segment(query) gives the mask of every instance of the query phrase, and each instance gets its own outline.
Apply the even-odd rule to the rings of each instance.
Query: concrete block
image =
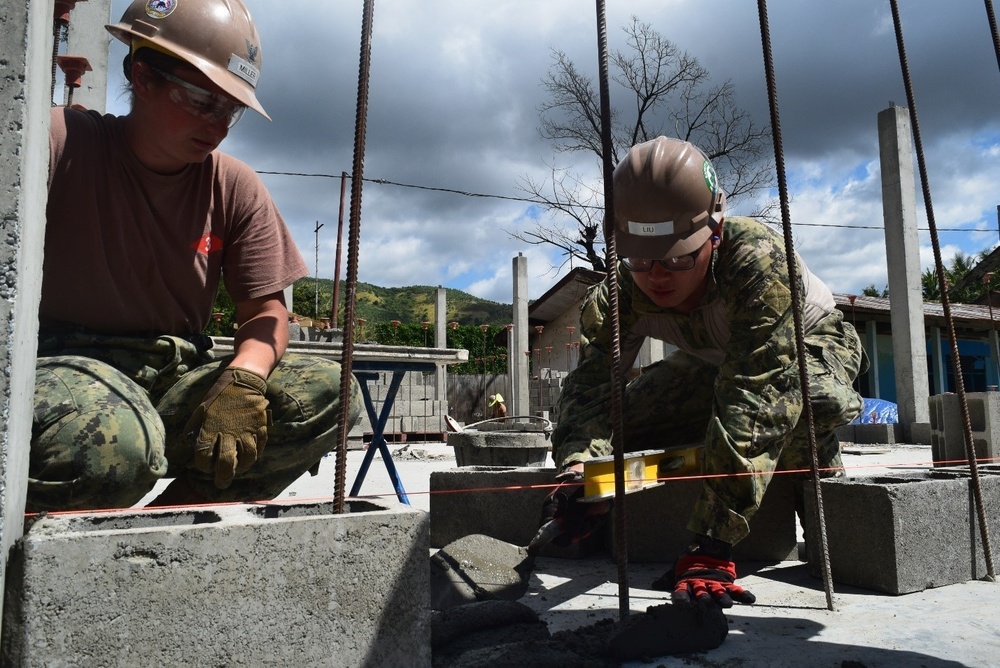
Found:
[[[675,479],[657,487],[626,495],[626,536],[629,560],[638,563],[672,562],[689,546],[692,535],[687,529],[688,519],[701,493],[703,484],[701,480]],[[783,561],[797,558],[797,522],[794,506],[794,488],[801,482],[786,475],[774,475],[769,484],[760,508],[750,522],[750,535],[733,547],[733,558],[738,561]],[[608,530],[608,541],[614,554],[615,525],[613,513]]]
[[[867,424],[857,424],[851,425],[854,432],[852,442],[860,444],[894,444],[903,442],[902,433],[902,425],[895,423],[888,424],[884,423],[869,423]]]
[[[929,422],[922,422],[918,423],[912,423],[908,425],[909,429],[909,435],[904,442],[911,444],[928,445],[932,443],[931,426]]]
[[[2,664],[22,666],[296,666],[431,666],[427,514],[393,502],[347,501],[348,512],[332,515],[332,503],[300,504],[223,505],[185,509],[49,516],[36,521],[14,549],[6,594]]]
[[[821,484],[831,572],[834,582],[892,594],[902,594],[985,577],[986,571],[970,480],[966,474],[944,469],[926,472],[854,479],[844,478],[823,480]],[[998,467],[982,467],[980,478],[992,546],[1000,539],[1000,479]],[[807,491],[805,498],[807,511],[805,528],[810,572],[820,576],[818,529],[814,524],[815,495]]]
[[[549,468],[505,468],[480,466],[431,473],[430,481],[431,546],[441,547],[466,535],[480,533],[519,545],[527,545],[537,529],[543,500],[550,491],[556,470]],[[701,480],[676,480],[659,487],[626,495],[628,557],[631,562],[671,563],[688,545],[691,535],[686,528],[688,518],[701,489]],[[796,524],[794,509],[794,481],[778,474],[772,481],[760,510],[752,521],[750,537],[735,546],[734,555],[740,560],[773,561],[788,559],[797,553]],[[606,537],[613,537],[614,532],[610,522]]]
[[[838,439],[842,443],[856,443],[855,436],[854,424],[846,424],[848,425],[843,425],[835,429],[835,433]]]
[[[443,433],[447,431],[447,427],[445,423],[443,413],[438,415],[418,416],[404,416],[401,420],[401,430],[405,433],[424,433],[428,434]]]
[[[929,399],[931,423],[931,440],[933,461],[939,466],[951,466],[967,461],[964,426],[958,395],[953,394],[932,395]],[[982,392],[978,393],[966,393],[966,397],[975,453],[978,459],[994,459],[1000,456],[1000,392]]]
[[[519,546],[526,546],[538,529],[544,499],[551,491],[556,472],[554,468],[470,466],[444,471],[432,472],[430,476],[430,542],[432,547],[440,548],[469,535],[482,534]],[[592,554],[603,547],[605,533],[601,532],[573,546],[564,548],[550,545],[542,550],[542,556],[576,558]],[[449,441],[457,434],[449,434]]]

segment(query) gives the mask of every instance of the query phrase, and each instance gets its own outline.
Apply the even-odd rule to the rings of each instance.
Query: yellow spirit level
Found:
[[[662,478],[700,473],[702,468],[703,445],[686,445],[660,450],[649,450],[624,453],[624,478],[625,492],[629,493],[662,485]],[[614,456],[610,455],[584,461],[584,497],[579,501],[594,502],[614,497],[615,490],[614,473]]]

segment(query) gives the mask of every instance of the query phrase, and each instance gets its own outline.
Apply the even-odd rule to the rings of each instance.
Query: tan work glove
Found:
[[[214,482],[217,488],[224,489],[230,486],[235,475],[249,469],[261,455],[266,444],[269,419],[267,408],[268,402],[264,395],[267,385],[263,377],[246,369],[229,367],[225,370],[196,409],[184,429],[185,434],[196,435],[194,450],[194,462],[197,469],[207,473],[215,472]]]

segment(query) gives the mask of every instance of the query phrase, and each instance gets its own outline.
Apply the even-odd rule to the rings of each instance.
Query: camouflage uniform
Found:
[[[646,369],[626,387],[624,403],[625,447],[628,451],[704,442],[704,472],[742,475],[708,479],[687,527],[692,531],[734,544],[749,534],[748,521],[757,509],[775,469],[799,470],[810,466],[807,426],[801,419],[802,404],[786,258],[782,238],[766,226],[749,218],[726,218],[721,245],[712,255],[707,291],[699,307],[686,316],[657,306],[637,287],[628,271],[618,271],[622,368],[630,369],[646,336],[666,341],[680,349]],[[831,292],[799,262],[807,363],[820,467],[842,470],[839,445],[833,430],[859,415],[863,402],[852,383],[868,363],[856,332],[835,307]],[[611,329],[608,314],[608,287],[606,281],[590,289],[581,311],[581,327],[584,343],[580,364],[568,377],[555,410],[557,425],[552,437],[556,463],[562,466],[611,453],[610,384]]]
[[[207,337],[184,338],[169,336],[146,338],[78,333],[41,336],[36,371],[35,403],[29,468],[28,511],[130,507],[147,494],[161,476],[185,476],[197,492],[216,501],[272,499],[336,446],[339,427],[340,366],[335,361],[290,353],[285,355],[268,378],[266,395],[274,424],[268,427],[268,441],[260,459],[225,490],[215,489],[213,475],[193,469],[193,441],[182,433],[187,421],[229,359],[213,360]],[[362,410],[361,390],[356,380],[351,385],[350,414],[352,425]]]

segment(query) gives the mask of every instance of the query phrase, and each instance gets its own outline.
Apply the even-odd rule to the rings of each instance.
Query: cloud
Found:
[[[561,49],[597,82],[595,5],[577,0],[424,0],[381,0],[375,4],[364,177],[392,183],[363,182],[359,279],[381,285],[444,285],[499,302],[511,302],[510,263],[519,252],[529,257],[529,296],[540,297],[568,268],[556,249],[516,242],[508,233],[532,229],[541,216],[529,203],[452,192],[520,197],[523,178],[546,179],[550,164],[574,164],[586,178],[600,178],[594,157],[558,154],[538,136],[538,108],[546,94],[539,83],[551,65],[551,49]],[[811,3],[780,0],[767,5],[796,246],[809,265],[837,292],[853,293],[886,282],[876,115],[890,104],[907,105],[889,6],[863,0]],[[222,147],[259,171],[328,176],[263,175],[310,269],[317,251],[315,224],[323,222],[318,247],[320,277],[333,277],[341,172],[353,169],[362,2],[246,0],[262,34],[264,63],[259,95],[273,122],[247,114]],[[965,231],[940,233],[946,252],[976,253],[995,244],[1000,84],[985,14],[977,4],[908,0],[900,10],[938,227]],[[633,14],[700,59],[718,83],[733,82],[739,104],[765,125],[768,113],[759,23],[753,3],[730,3],[717,7],[693,0],[609,2],[607,38],[610,50],[625,48],[621,27]],[[108,88],[118,113],[125,113],[114,77]],[[624,110],[631,103],[617,92],[612,104]],[[927,232],[921,234],[922,258],[930,251]],[[113,0],[115,19],[129,3]],[[927,225],[922,201],[918,207],[921,228]]]

